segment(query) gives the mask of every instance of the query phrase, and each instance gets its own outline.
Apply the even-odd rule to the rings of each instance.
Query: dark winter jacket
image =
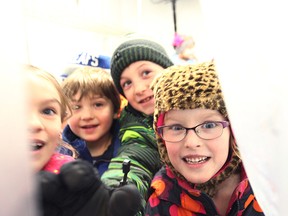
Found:
[[[118,187],[123,177],[122,164],[125,159],[129,159],[131,162],[130,171],[128,175],[128,182],[135,184],[142,195],[143,208],[148,198],[147,192],[153,177],[157,171],[161,168],[161,164],[155,137],[154,131],[152,127],[153,120],[153,116],[144,115],[135,110],[129,105],[122,110],[120,121],[120,138],[122,145],[119,149],[117,157],[112,159],[108,169],[101,177],[102,181],[107,185],[111,187]]]
[[[120,142],[119,135],[119,128],[120,130],[119,122],[118,120],[114,120],[112,127],[112,131],[113,137],[111,145],[108,148],[101,156],[96,157],[92,157],[87,146],[85,141],[73,133],[69,125],[66,126],[63,131],[62,138],[63,140],[73,146],[79,154],[79,158],[87,161],[91,163],[97,169],[100,176],[107,170],[111,159],[117,155],[117,152],[121,144]],[[65,153],[63,149],[60,152],[65,154],[72,155],[72,153],[69,149]]]

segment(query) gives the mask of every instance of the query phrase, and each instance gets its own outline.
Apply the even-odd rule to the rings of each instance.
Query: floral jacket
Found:
[[[147,216],[158,216],[162,215],[183,216],[218,216],[219,214],[212,200],[209,196],[198,190],[193,188],[187,181],[182,180],[175,176],[169,167],[163,166],[153,179],[151,186],[151,195],[147,203],[145,214]],[[264,214],[259,206],[245,173],[242,173],[242,180],[235,190],[230,200],[228,209],[225,215],[228,216],[263,216]]]

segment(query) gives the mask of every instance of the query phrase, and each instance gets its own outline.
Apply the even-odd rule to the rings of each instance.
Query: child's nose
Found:
[[[201,143],[201,139],[198,136],[194,130],[188,130],[186,136],[183,141],[184,141],[184,146],[188,148],[193,148],[200,147]]]
[[[81,113],[82,120],[83,118],[85,120],[94,118],[94,112],[92,108],[88,107],[82,110],[84,111]]]
[[[146,85],[142,83],[143,84],[140,83],[136,85],[135,86],[135,94],[140,94],[144,92],[147,88],[147,86]]]
[[[39,116],[40,115],[35,114],[31,114],[29,117],[28,124],[28,128],[29,132],[35,132],[40,130],[43,129],[43,125],[41,120]]]

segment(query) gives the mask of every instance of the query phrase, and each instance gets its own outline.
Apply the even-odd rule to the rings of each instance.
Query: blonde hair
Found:
[[[55,77],[53,75],[46,71],[37,67],[30,65],[23,65],[24,72],[28,73],[46,80],[48,81],[54,86],[58,93],[60,98],[61,116],[61,121],[62,123],[71,116],[71,107],[68,99],[63,92],[61,87],[59,83]],[[60,138],[59,145],[64,147],[72,151],[72,155],[75,159],[76,158],[78,157],[78,153],[70,144],[65,142],[61,139]]]
[[[61,122],[63,122],[69,117],[68,113],[71,113],[71,108],[69,102],[67,98],[63,93],[60,85],[56,78],[53,75],[46,71],[31,65],[24,65],[24,70],[26,73],[30,73],[34,75],[42,78],[51,82],[57,91],[59,95],[60,99],[61,109]]]

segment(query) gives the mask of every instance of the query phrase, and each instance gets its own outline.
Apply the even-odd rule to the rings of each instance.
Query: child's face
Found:
[[[137,61],[128,66],[123,72],[120,79],[120,84],[123,90],[125,96],[132,107],[137,110],[145,114],[150,115],[154,113],[154,101],[153,92],[150,88],[151,83],[156,75],[162,72],[163,68],[157,64],[153,63],[149,61]]]
[[[38,171],[42,169],[50,159],[56,148],[58,144],[60,139],[61,125],[61,114],[60,97],[56,89],[53,84],[43,78],[33,75],[29,75],[27,82],[28,108],[28,130],[29,128],[28,136],[32,151],[31,153],[32,161],[32,166],[35,171]]]
[[[229,149],[230,130],[228,126],[223,131],[222,135],[217,138],[210,140],[205,140],[196,135],[195,131],[189,130],[185,138],[182,141],[173,143],[165,141],[169,158],[174,168],[186,178],[190,183],[202,183],[206,182],[210,179],[220,170],[227,160]],[[224,118],[218,111],[206,109],[194,109],[190,110],[171,110],[165,114],[164,123],[166,125],[178,125],[189,128],[194,127],[202,123],[209,121],[224,121]]]
[[[72,131],[78,136],[88,142],[98,142],[106,138],[111,136],[110,133],[110,129],[113,123],[113,119],[117,118],[117,113],[114,113],[113,106],[111,100],[105,97],[101,97],[98,95],[94,95],[84,96],[79,102],[80,95],[79,91],[72,99],[72,116],[68,119],[68,123]]]

